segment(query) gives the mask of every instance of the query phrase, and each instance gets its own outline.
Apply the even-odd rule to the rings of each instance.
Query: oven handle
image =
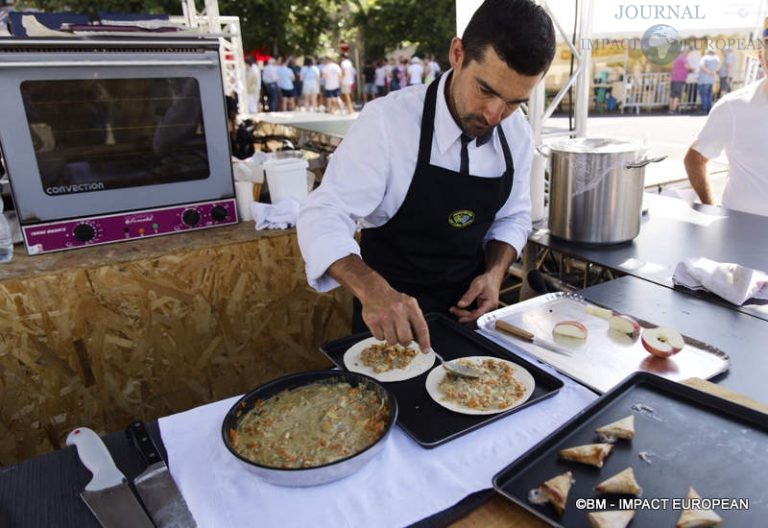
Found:
[[[0,69],[5,68],[23,68],[56,67],[87,67],[102,66],[115,67],[138,66],[201,66],[216,67],[216,62],[209,60],[178,60],[174,61],[148,60],[141,60],[139,61],[52,61],[30,62],[0,62]]]

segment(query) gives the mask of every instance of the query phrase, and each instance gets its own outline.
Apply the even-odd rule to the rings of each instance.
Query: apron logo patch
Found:
[[[457,228],[464,228],[469,226],[474,223],[475,217],[475,212],[468,210],[460,210],[454,212],[449,215],[448,222],[452,227]]]

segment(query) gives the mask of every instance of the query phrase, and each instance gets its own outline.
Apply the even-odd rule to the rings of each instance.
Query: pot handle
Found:
[[[653,158],[646,158],[632,162],[627,163],[625,166],[626,169],[642,168],[651,163],[655,163],[660,162],[664,160],[669,156],[664,155],[659,157]]]
[[[540,145],[535,147],[537,152],[542,156],[548,159],[551,155],[551,148],[547,146],[543,145]]]

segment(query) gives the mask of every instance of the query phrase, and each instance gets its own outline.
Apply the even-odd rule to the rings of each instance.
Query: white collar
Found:
[[[441,154],[445,154],[448,150],[456,144],[460,144],[460,138],[462,131],[454,119],[450,112],[445,95],[445,85],[453,70],[449,69],[440,76],[438,88],[434,124],[434,136],[436,139],[438,149]],[[499,141],[498,134],[494,127],[492,138],[488,144],[498,151],[499,147]],[[469,144],[469,148],[477,148],[474,141]]]

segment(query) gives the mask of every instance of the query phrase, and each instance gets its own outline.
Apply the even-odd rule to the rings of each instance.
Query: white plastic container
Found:
[[[306,160],[293,158],[266,161],[263,166],[272,203],[276,204],[288,197],[293,197],[301,200],[308,196],[307,173],[308,164]]]

